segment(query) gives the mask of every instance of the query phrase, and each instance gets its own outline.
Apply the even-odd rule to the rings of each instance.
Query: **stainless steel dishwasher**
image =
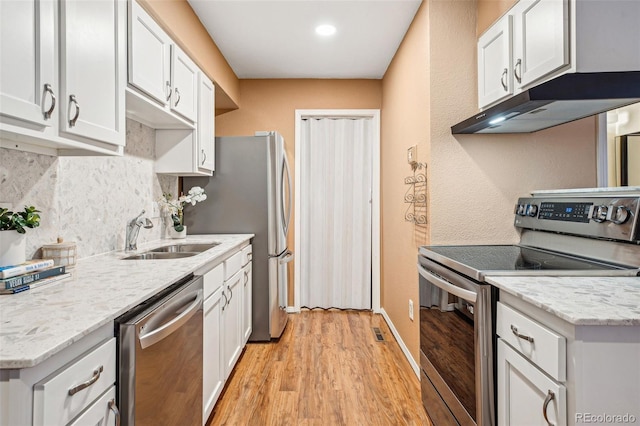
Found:
[[[202,401],[203,285],[202,278],[190,276],[175,284],[153,298],[143,303],[116,320],[119,346],[118,400],[122,411],[122,422],[123,426],[166,425],[202,425],[203,418]]]

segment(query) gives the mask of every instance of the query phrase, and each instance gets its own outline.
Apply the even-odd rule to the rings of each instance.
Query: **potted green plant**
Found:
[[[40,226],[40,220],[39,211],[33,206],[25,206],[24,211],[18,212],[13,212],[6,208],[0,208],[0,266],[16,265],[25,262],[25,248],[26,237],[25,239],[26,228],[34,228]]]
[[[187,230],[184,224],[184,216],[183,212],[184,206],[187,202],[194,206],[198,202],[204,201],[207,197],[203,188],[195,186],[188,191],[187,195],[183,195],[176,199],[172,199],[172,194],[168,193],[164,193],[163,196],[159,201],[165,215],[169,219],[169,223],[167,227],[167,233],[172,238],[185,238]]]

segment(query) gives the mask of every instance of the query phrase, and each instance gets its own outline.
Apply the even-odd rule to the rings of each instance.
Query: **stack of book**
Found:
[[[65,266],[54,266],[54,260],[32,260],[19,265],[7,266],[0,267],[0,294],[14,294],[55,282],[68,277],[72,274],[65,272]]]

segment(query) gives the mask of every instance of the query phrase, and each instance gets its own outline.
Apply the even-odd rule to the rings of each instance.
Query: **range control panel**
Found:
[[[640,243],[640,222],[639,217],[640,197],[626,197],[596,196],[544,197],[519,198],[514,210],[516,227],[557,232]]]

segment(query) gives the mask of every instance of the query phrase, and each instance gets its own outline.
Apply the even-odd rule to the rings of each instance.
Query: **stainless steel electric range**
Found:
[[[420,281],[420,342],[421,386],[423,403],[434,425],[495,425],[494,354],[495,306],[498,290],[485,282],[485,277],[493,275],[598,276],[640,276],[640,192],[619,192],[568,192],[564,193],[540,192],[519,200],[515,208],[515,226],[521,230],[519,244],[511,245],[424,246],[419,249],[418,266]]]

